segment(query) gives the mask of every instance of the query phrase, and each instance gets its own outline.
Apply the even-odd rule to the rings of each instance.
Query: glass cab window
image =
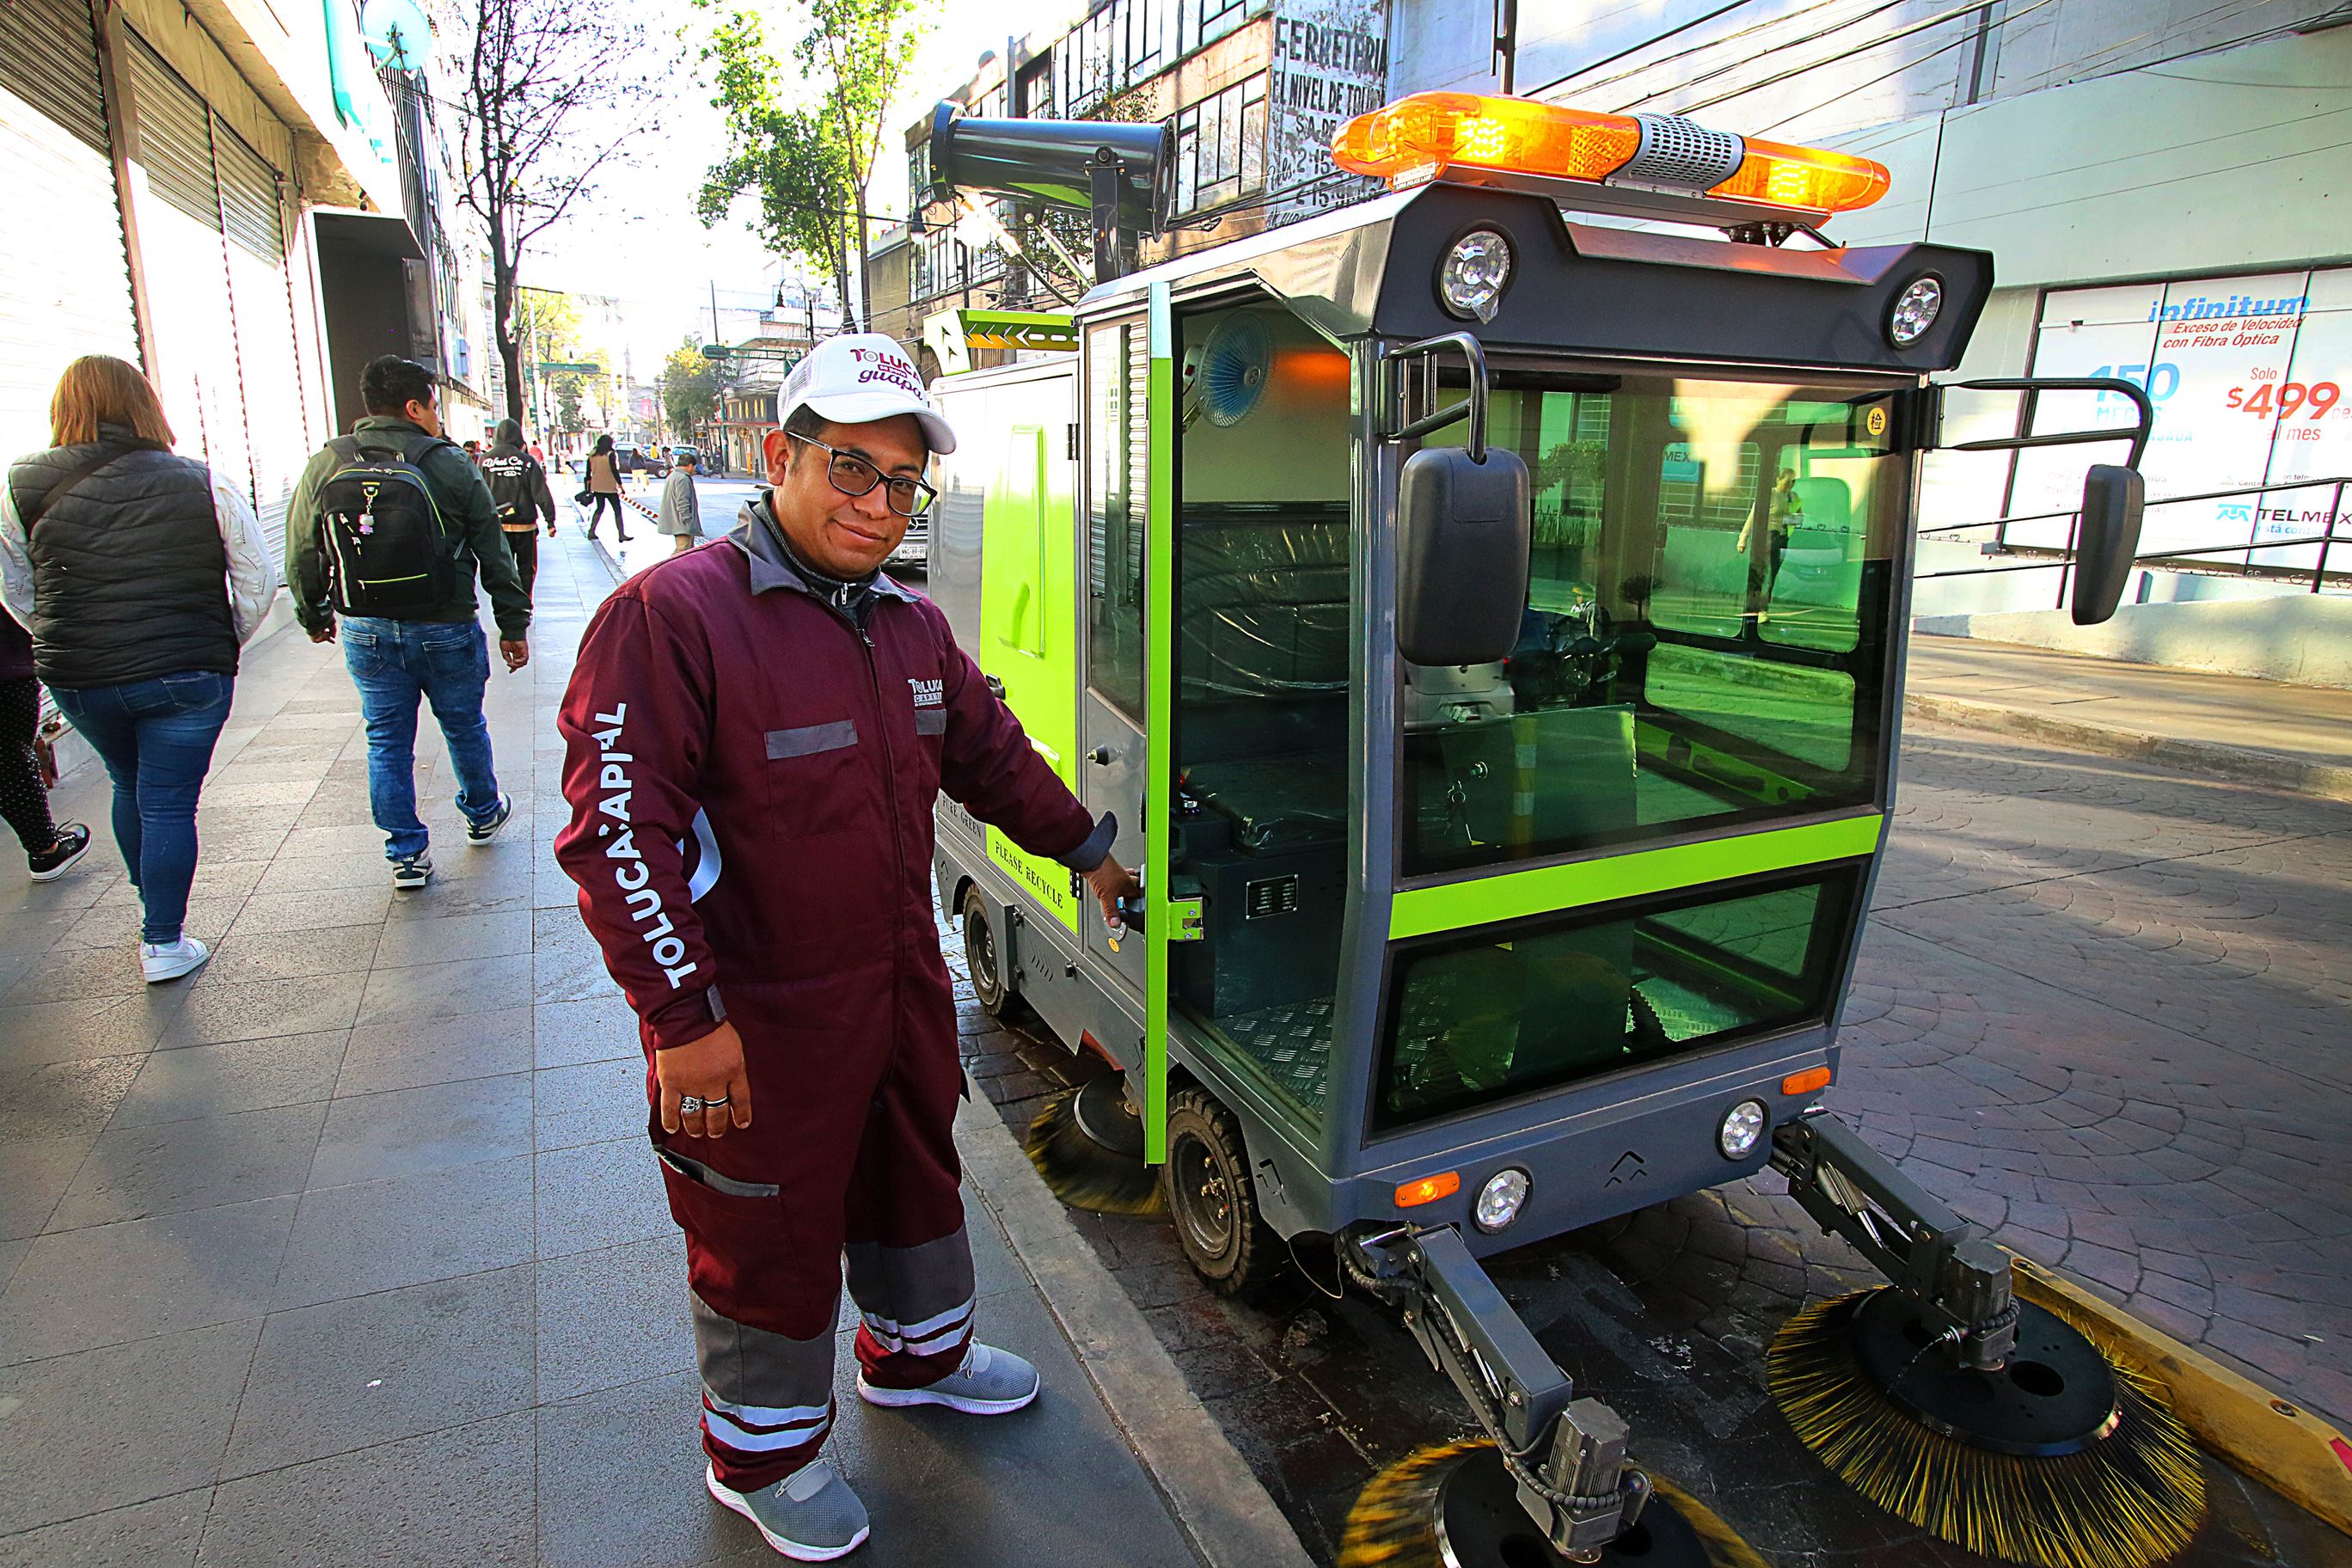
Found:
[[[1532,375],[1497,374],[1488,440],[1515,448],[1528,467],[1535,508],[1531,576],[1518,642],[1507,660],[1480,667],[1405,668],[1402,874],[1419,877],[1864,804],[1876,796],[1895,542],[1909,468],[1891,441],[1892,393],[1667,375]]]
[[[1319,1124],[1325,1102],[1349,840],[1353,830],[1348,756],[1352,583],[1349,359],[1281,306],[1255,304],[1180,319],[1181,409],[1174,586],[1176,799],[1171,866],[1175,894],[1203,899],[1203,939],[1172,948],[1175,999],[1224,1056],[1309,1125]]]
[[[1507,929],[1446,936],[1402,950],[1396,958],[1373,1125],[1377,1131],[1820,1019],[1826,1015],[1859,874],[1842,867],[1763,886],[1669,896],[1622,913],[1578,914]]]

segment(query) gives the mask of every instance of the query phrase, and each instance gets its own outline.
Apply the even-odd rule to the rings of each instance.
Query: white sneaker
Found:
[[[749,1493],[736,1492],[717,1479],[714,1467],[706,1467],[706,1489],[717,1502],[751,1521],[773,1551],[799,1562],[826,1562],[847,1554],[868,1538],[868,1514],[854,1492],[824,1459],[818,1459],[788,1478]]]
[[[211,952],[202,941],[184,935],[175,942],[169,944],[141,943],[141,955],[143,975],[147,984],[153,984],[179,978],[192,973],[208,961]]]
[[[869,1384],[861,1370],[856,1378],[856,1392],[868,1404],[887,1408],[935,1404],[971,1415],[1001,1415],[1024,1408],[1036,1398],[1041,1384],[1035,1366],[1013,1352],[975,1341],[971,1341],[959,1371],[930,1384],[916,1388],[893,1388]]]

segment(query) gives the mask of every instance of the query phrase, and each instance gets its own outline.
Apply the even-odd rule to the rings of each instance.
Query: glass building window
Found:
[[[1262,71],[1181,110],[1176,120],[1176,212],[1190,213],[1252,194],[1264,187],[1267,117],[1267,74]]]

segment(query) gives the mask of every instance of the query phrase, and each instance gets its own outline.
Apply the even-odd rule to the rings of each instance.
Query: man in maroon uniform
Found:
[[[953,451],[954,438],[898,343],[877,333],[829,339],[798,365],[780,400],[789,417],[763,448],[772,488],[746,506],[726,544],[662,561],[618,587],[589,626],[560,717],[571,821],[554,846],[610,967],[638,1015],[649,1062],[650,1130],[674,1216],[686,1233],[709,1491],[789,1557],[817,1562],[850,1552],[868,1532],[863,1506],[817,1454],[832,1425],[832,1349],[843,1253],[861,1320],[859,1394],[875,1405],[937,1404],[980,1415],[1020,1409],[1036,1395],[1035,1369],[972,1338],[973,1284],[950,1121],[962,1086],[950,990],[931,911],[932,805],[941,790],[1023,847],[1086,875],[1110,920],[1136,880],[1107,855],[1117,825],[1093,819],[1037,755],[930,603],[877,573],[932,495],[921,478],[929,453]]]

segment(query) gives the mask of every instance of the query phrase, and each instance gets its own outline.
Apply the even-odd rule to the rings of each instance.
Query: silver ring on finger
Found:
[[[680,1095],[679,1110],[682,1114],[690,1114],[698,1112],[704,1110],[709,1102],[698,1097],[691,1095]]]
[[[708,1099],[699,1102],[705,1110],[716,1110],[730,1105],[732,1096],[722,1096],[715,1099]]]

